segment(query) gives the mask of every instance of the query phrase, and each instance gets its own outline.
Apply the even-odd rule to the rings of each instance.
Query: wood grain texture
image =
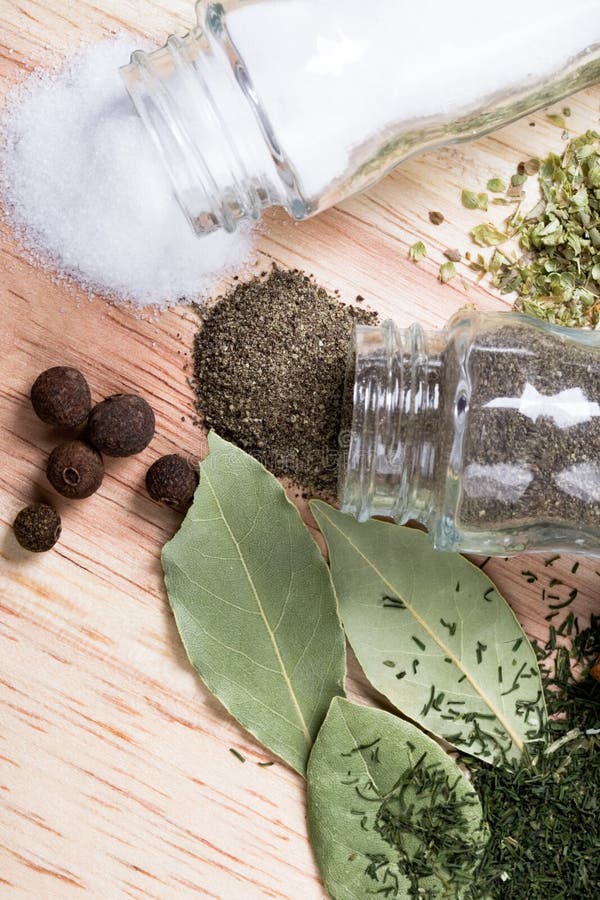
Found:
[[[188,307],[144,318],[56,282],[24,261],[6,226],[0,230],[0,559],[0,897],[69,898],[78,896],[152,898],[216,897],[231,900],[270,897],[312,900],[324,896],[306,838],[303,780],[282,765],[258,768],[268,756],[234,723],[196,678],[184,657],[167,604],[159,564],[159,547],[177,528],[177,516],[152,504],[143,491],[144,470],[160,454],[180,449],[195,457],[204,454],[204,442],[193,422],[192,395],[185,379],[196,318]],[[485,309],[506,306],[485,284],[476,286],[467,269],[448,287],[437,282],[437,270],[445,247],[468,248],[467,231],[479,220],[460,206],[460,187],[483,187],[490,175],[509,176],[520,159],[562,147],[561,133],[539,114],[478,143],[440,151],[405,165],[367,194],[300,226],[278,213],[268,215],[254,262],[259,269],[271,260],[308,269],[324,284],[351,300],[360,292],[373,307],[405,324],[415,320],[438,328],[466,301]],[[9,526],[21,505],[50,495],[42,473],[54,437],[34,416],[28,400],[29,386],[42,368],[63,363],[78,366],[87,376],[96,399],[120,390],[142,392],[156,410],[158,433],[150,448],[136,459],[111,461],[100,493],[81,504],[53,500],[64,515],[64,536],[54,552],[35,558],[18,549]],[[108,0],[101,4],[57,0],[0,0],[0,91],[39,64],[53,64],[81,40],[113,34],[124,27],[162,42],[168,33],[191,24],[194,9],[188,0]],[[579,591],[573,608],[584,620],[597,605],[600,563],[584,559],[574,574],[566,557],[547,568],[541,558],[490,561],[486,566],[532,636],[546,635],[548,607],[541,590],[564,597],[572,587]],[[597,88],[570,100],[573,133],[597,126],[600,92]],[[351,663],[350,696],[378,702],[355,663]],[[419,267],[407,261],[407,249],[418,237],[426,241],[431,256]],[[430,210],[441,210],[447,221],[436,229],[427,218]],[[243,765],[227,750],[234,746],[248,758]],[[530,570],[539,578],[532,584],[521,573]],[[561,578],[566,584],[549,589],[551,578]]]

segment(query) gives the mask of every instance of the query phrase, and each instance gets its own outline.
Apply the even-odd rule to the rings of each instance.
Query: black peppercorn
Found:
[[[100,452],[113,457],[126,457],[140,452],[151,442],[155,429],[155,418],[152,409],[144,399],[136,395],[118,394],[110,397],[95,406],[91,412],[88,423],[87,440]]]
[[[101,484],[104,476],[104,467],[101,455],[93,448],[80,440],[75,440],[60,444],[52,452],[48,460],[46,472],[50,484],[61,494],[70,499],[85,499],[97,491]]]
[[[151,498],[157,502],[162,503],[176,509],[183,510],[188,506],[192,499],[200,478],[195,468],[182,456],[175,454],[160,457],[149,469],[146,476],[146,487]]]
[[[61,535],[61,518],[54,508],[46,504],[38,503],[29,506],[21,510],[15,519],[13,527],[16,539],[22,547],[32,552],[44,552],[50,550],[55,544]]]
[[[84,423],[91,409],[91,397],[89,388],[83,375],[75,368],[60,366],[51,368],[41,373],[33,384],[31,391],[31,399],[34,410],[39,418],[46,423],[59,428],[76,428]]]

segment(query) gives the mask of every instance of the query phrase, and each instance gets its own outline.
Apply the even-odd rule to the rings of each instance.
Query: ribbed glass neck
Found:
[[[352,411],[349,434],[342,436],[341,447],[348,446],[341,453],[339,494],[342,509],[363,521],[373,516],[385,516],[403,522],[414,519],[427,525],[432,514],[441,441],[441,408],[444,377],[444,332],[428,334],[417,324],[403,331],[388,320],[380,327],[359,326],[356,330],[355,347],[348,376],[353,387],[346,392]]]
[[[275,205],[284,206],[298,219],[307,214],[292,173],[277,145],[265,113],[261,109],[246,69],[227,33],[224,18],[213,11],[202,27],[198,27],[182,38],[171,36],[164,47],[151,53],[137,51],[122,72],[129,93],[167,170],[178,201],[196,232],[201,235],[219,228],[232,232],[242,220],[259,218],[265,208]]]

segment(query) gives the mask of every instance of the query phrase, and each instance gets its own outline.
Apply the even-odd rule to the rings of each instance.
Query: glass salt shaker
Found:
[[[358,326],[349,374],[340,477],[339,493],[342,509],[363,521],[373,516],[390,517],[400,523],[415,520],[426,526],[436,549],[505,556],[528,551],[574,551],[600,556],[600,334],[553,326],[517,313],[475,313],[455,316],[445,331],[427,332],[417,325],[402,330],[389,320],[378,327]]]
[[[561,98],[600,79],[600,5],[597,0],[571,0],[569,4],[534,0],[504,0],[500,13],[491,20],[489,5],[476,0],[401,2],[394,0],[259,0],[203,1],[197,5],[198,25],[183,38],[171,37],[164,48],[150,53],[137,51],[123,72],[128,91],[165,164],[182,209],[199,235],[221,227],[233,232],[240,221],[259,218],[266,207],[281,206],[297,220],[305,219],[368,187],[409,156],[439,145],[475,138]]]

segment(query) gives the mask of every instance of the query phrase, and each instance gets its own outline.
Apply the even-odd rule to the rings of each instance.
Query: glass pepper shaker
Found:
[[[437,549],[503,556],[529,551],[575,551],[600,556],[600,334],[553,326],[517,313],[474,313],[456,316],[445,331],[427,332],[417,324],[402,330],[389,320],[379,327],[358,326],[349,377],[346,444],[340,468],[339,494],[343,510],[363,520],[373,516],[390,517],[400,523],[415,520],[426,526]]]
[[[198,26],[183,38],[171,37],[164,48],[151,53],[136,52],[123,72],[126,85],[167,169],[181,206],[199,235],[221,227],[233,232],[240,221],[259,218],[265,208],[278,205],[300,221],[371,185],[407,157],[435,146],[475,138],[600,80],[600,4],[595,0],[573,0],[567,5],[542,0],[506,0],[491,23],[489,5],[476,0],[442,3],[432,0],[411,4],[390,0],[256,0],[202,1],[197,6]]]

